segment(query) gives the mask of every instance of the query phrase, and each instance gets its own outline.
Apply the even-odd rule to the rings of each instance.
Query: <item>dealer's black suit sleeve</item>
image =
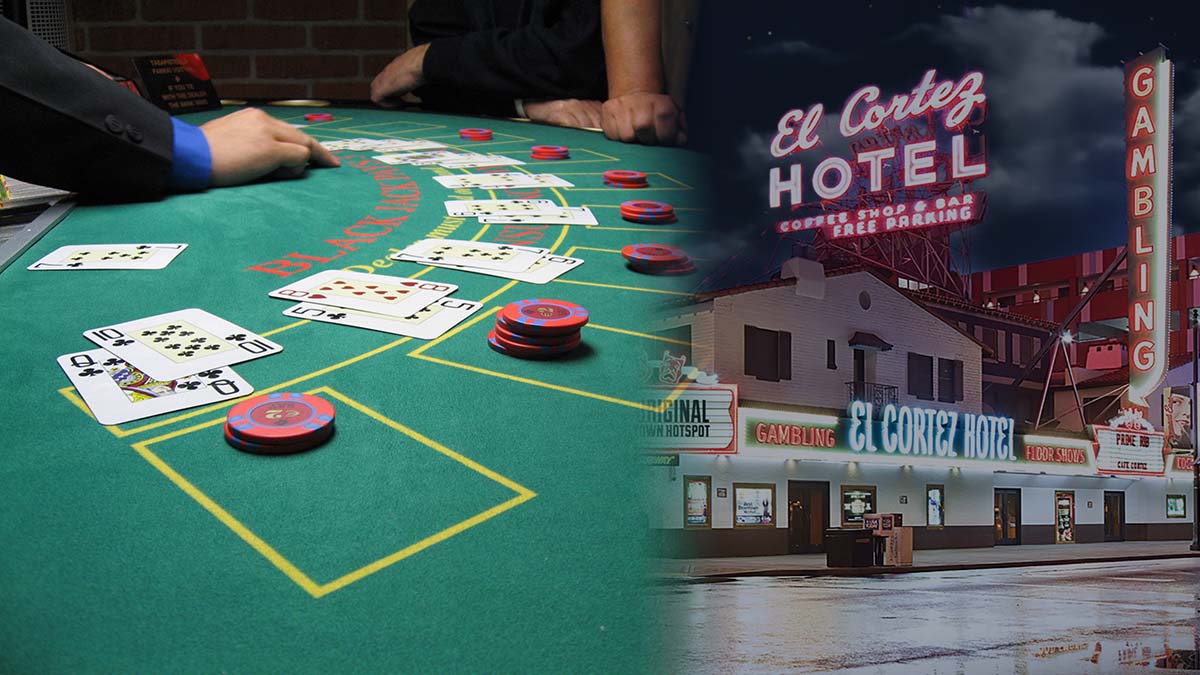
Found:
[[[118,198],[144,198],[166,192],[173,156],[173,125],[167,113],[60,52],[10,21],[0,19],[0,128],[4,138],[0,145],[0,173],[31,182],[93,195]]]
[[[414,92],[429,106],[448,110],[510,115],[514,113],[513,99],[607,99],[607,92],[599,0],[417,0],[409,10],[410,26],[415,44],[429,43],[422,70],[427,84]]]

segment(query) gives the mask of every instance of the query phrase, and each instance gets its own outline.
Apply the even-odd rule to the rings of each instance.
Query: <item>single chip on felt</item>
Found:
[[[252,397],[234,406],[227,415],[227,422],[233,435],[237,438],[252,443],[267,444],[289,444],[319,436],[334,424],[336,412],[332,404],[320,397],[308,394],[281,392]]]
[[[256,443],[244,440],[235,436],[228,422],[224,425],[224,437],[228,445],[238,450],[253,454],[275,455],[292,454],[306,451],[322,445],[332,437],[335,428],[332,424],[319,434],[304,439],[293,443],[274,443],[270,444]]]

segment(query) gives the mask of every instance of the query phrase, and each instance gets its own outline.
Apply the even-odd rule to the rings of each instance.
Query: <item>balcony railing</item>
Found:
[[[856,400],[874,404],[873,408],[877,413],[881,412],[884,406],[898,403],[898,386],[868,382],[852,382],[846,382],[847,404]]]

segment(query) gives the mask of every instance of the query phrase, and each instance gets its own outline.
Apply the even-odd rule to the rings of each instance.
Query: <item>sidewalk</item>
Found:
[[[904,573],[1086,563],[1195,557],[1200,567],[1200,552],[1189,551],[1189,541],[1143,542],[1010,546],[988,548],[915,550],[913,567],[828,568],[824,554],[690,559],[661,559],[657,560],[660,576],[668,578],[691,577],[720,578],[754,576],[863,576]]]

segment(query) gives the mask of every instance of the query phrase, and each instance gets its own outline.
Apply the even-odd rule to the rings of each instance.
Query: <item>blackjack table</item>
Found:
[[[454,148],[510,155],[526,162],[506,170],[556,174],[575,186],[513,190],[445,189],[433,177],[484,170],[382,164],[368,152],[340,150],[341,168],[308,170],[307,175],[138,203],[79,205],[0,274],[4,400],[0,479],[0,672],[641,672],[652,662],[657,625],[644,582],[645,530],[634,427],[661,403],[643,395],[645,357],[687,348],[652,329],[653,308],[688,294],[699,275],[660,276],[631,270],[620,250],[634,242],[687,246],[688,234],[701,230],[706,210],[703,161],[691,151],[616,143],[599,133],[506,120],[343,106],[266,108],[321,141],[357,138],[433,139]],[[337,409],[336,434],[308,452],[273,456],[239,451],[221,433],[235,399],[115,425],[100,425],[55,359],[96,346],[82,336],[88,329],[187,308],[202,309],[280,344],[283,352],[232,367],[260,394],[291,392],[319,395]],[[267,295],[290,281],[329,269],[456,283],[455,297],[480,301],[483,308],[438,338],[425,340],[282,315],[293,304]],[[423,238],[449,238],[545,248],[586,262],[550,283],[534,284],[390,259],[389,254]],[[503,306],[527,298],[555,298],[585,307],[590,314],[578,348],[559,358],[529,361],[489,349],[487,336]],[[31,271],[26,266],[61,245],[180,241],[189,247],[164,269]],[[542,199],[593,210],[597,225],[490,224],[448,215],[443,202],[456,199]],[[623,219],[618,205],[630,199],[661,200],[675,206],[677,221],[645,225]],[[610,168],[646,172],[648,186],[635,190],[606,185],[601,175]],[[567,146],[568,159],[533,160],[529,148],[539,144]],[[491,128],[491,141],[464,141],[459,128]],[[184,115],[197,124],[229,111]],[[311,112],[330,113],[333,119],[307,121]]]

